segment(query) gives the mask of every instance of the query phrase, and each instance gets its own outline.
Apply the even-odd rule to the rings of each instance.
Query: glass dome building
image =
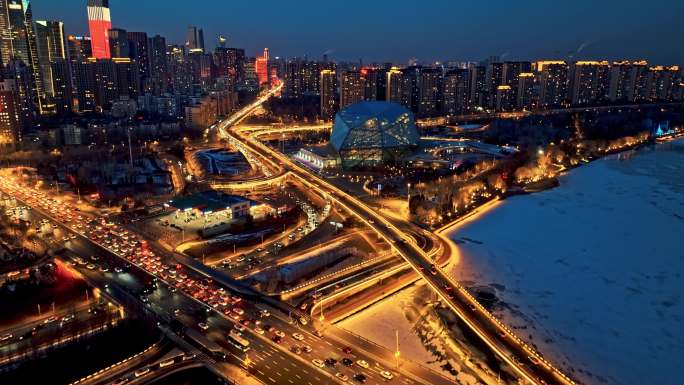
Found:
[[[337,113],[335,119],[331,136],[330,143],[340,155],[342,166],[346,168],[359,166],[364,167],[380,165],[397,160],[409,154],[416,147],[419,137],[414,117],[411,111],[399,104],[380,101],[363,101],[351,105]]]

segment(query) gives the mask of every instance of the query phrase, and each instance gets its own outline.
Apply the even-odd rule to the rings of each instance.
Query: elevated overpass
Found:
[[[492,315],[462,286],[433,263],[434,256],[429,256],[404,232],[399,229],[369,206],[310,171],[300,166],[285,155],[278,152],[260,142],[255,134],[250,134],[237,130],[229,131],[230,124],[226,122],[219,125],[219,131],[222,136],[241,142],[243,146],[268,163],[280,166],[305,185],[342,207],[372,229],[396,251],[429,285],[474,333],[504,362],[511,366],[520,377],[532,384],[574,384],[576,383],[549,362],[537,351],[519,338],[508,328]]]

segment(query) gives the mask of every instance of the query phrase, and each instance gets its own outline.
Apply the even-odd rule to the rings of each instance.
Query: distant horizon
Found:
[[[114,28],[164,36],[170,44],[184,43],[187,26],[194,25],[204,30],[206,49],[212,50],[220,33],[228,37],[227,46],[244,48],[248,56],[258,56],[264,47],[269,47],[273,57],[306,57],[320,61],[326,51],[332,61],[406,64],[413,59],[425,64],[451,61],[478,62],[497,55],[502,60],[577,60],[644,60],[657,65],[684,65],[684,51],[676,48],[684,46],[684,37],[677,29],[678,21],[684,13],[684,4],[673,0],[654,0],[648,4],[648,12],[644,12],[644,3],[632,0],[623,1],[618,5],[579,0],[570,4],[550,4],[536,0],[530,0],[524,5],[495,0],[487,4],[453,4],[446,0],[436,0],[430,4],[402,4],[382,0],[368,4],[353,0],[323,9],[312,0],[300,0],[296,6],[272,0],[263,0],[259,12],[247,4],[227,4],[214,0],[205,0],[205,5],[189,7],[179,0],[160,1],[111,0],[110,5]],[[32,4],[34,20],[58,20],[64,22],[66,34],[88,35],[85,0],[77,0],[61,3],[45,0],[33,0]]]

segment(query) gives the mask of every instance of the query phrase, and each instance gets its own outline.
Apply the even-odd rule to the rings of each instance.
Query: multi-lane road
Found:
[[[242,133],[238,130],[231,132],[232,121],[224,121],[219,126],[220,134],[234,142],[236,141],[269,164],[277,165],[309,187],[345,209],[371,228],[395,250],[405,260],[410,264],[441,298],[498,357],[512,367],[520,377],[534,384],[575,384],[572,380],[546,360],[533,348],[514,335],[511,330],[494,317],[472,297],[468,291],[441,270],[425,252],[415,245],[411,238],[372,208],[353,196],[333,185],[318,175],[292,161],[289,157],[261,143],[254,134]],[[448,253],[450,248],[444,248]]]

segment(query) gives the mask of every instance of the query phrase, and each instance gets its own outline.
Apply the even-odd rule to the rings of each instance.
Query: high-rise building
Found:
[[[58,58],[51,61],[52,90],[53,92],[51,104],[54,105],[54,111],[59,114],[67,114],[73,110],[73,92],[71,67],[66,59]]]
[[[648,93],[648,100],[653,101],[672,101],[672,93],[675,82],[679,81],[679,66],[656,66],[649,68],[647,85]]]
[[[6,48],[10,49],[10,59],[20,60],[29,68],[29,82],[31,91],[27,97],[30,97],[32,113],[41,112],[41,99],[44,93],[42,84],[41,69],[37,59],[36,41],[33,21],[31,4],[29,0],[3,0],[0,9],[0,18],[6,18],[6,26],[9,30],[4,32],[9,34],[9,44]]]
[[[468,88],[469,75],[467,69],[458,68],[448,70],[445,74],[443,82],[442,103],[441,110],[443,115],[457,115],[465,113],[468,107],[468,101],[469,97]]]
[[[637,76],[639,74],[640,70],[647,67],[647,62],[643,61],[634,62],[626,61],[622,61],[618,62],[612,62],[610,70],[610,84],[608,94],[608,98],[611,102],[615,102],[619,101],[624,102],[632,102],[636,100]]]
[[[269,52],[268,48],[264,48],[263,54],[255,59],[255,71],[257,75],[259,85],[268,84],[269,82],[269,73],[268,69],[269,57]]]
[[[438,115],[441,107],[442,91],[442,72],[441,68],[423,68],[420,70],[419,87],[419,103],[417,112],[419,117],[433,117]]]
[[[67,45],[68,59],[72,62],[80,61],[84,61],[93,56],[92,53],[92,47],[90,38],[88,37],[69,35],[67,38]]]
[[[152,88],[151,86],[150,73],[150,61],[149,40],[145,32],[127,32],[127,36],[129,48],[129,56],[137,65],[139,72],[140,83],[139,88],[142,92],[150,92]]]
[[[92,50],[92,56],[97,59],[107,59],[111,58],[110,43],[108,32],[112,27],[109,4],[109,0],[88,0],[87,7],[90,34]]]
[[[168,75],[167,48],[166,39],[159,35],[154,35],[149,42],[149,56],[150,62],[149,66],[150,70],[150,90],[156,95],[160,95],[166,92],[168,87]]]
[[[189,61],[183,46],[175,45],[169,45],[167,51],[167,61],[170,83],[170,87],[173,93],[177,95],[191,95],[193,83],[192,66]]]
[[[530,72],[523,72],[518,74],[518,80],[517,93],[516,106],[518,109],[531,110],[536,107],[536,87],[535,80],[536,78],[534,74]]]
[[[96,107],[96,86],[95,63],[87,60],[78,60],[71,63],[74,88],[75,104],[74,109],[81,112],[88,112],[95,111]]]
[[[496,103],[496,98],[498,87],[499,86],[504,84],[504,63],[498,62],[490,62],[487,67],[486,79],[487,77],[487,106],[491,108],[495,107]],[[496,60],[493,56],[490,60]]]
[[[495,100],[496,99],[495,107],[496,111],[502,112],[511,111],[515,108],[515,95],[511,86],[507,85],[501,85],[497,87]]]
[[[130,57],[130,53],[129,42],[126,30],[117,28],[112,29],[108,30],[109,46],[111,57],[116,58],[126,58]]]
[[[578,61],[573,63],[569,66],[570,78],[570,103],[573,105],[592,105],[604,102],[608,95],[610,68],[607,61]]]
[[[325,69],[320,72],[320,97],[321,119],[326,120],[331,120],[334,116],[337,110],[336,94],[337,82],[337,76],[335,71]]]
[[[53,81],[52,64],[55,60],[59,59],[66,60],[67,56],[66,53],[64,27],[63,23],[59,21],[36,21],[35,26],[36,46],[38,62],[41,70],[41,77],[43,81],[43,86],[45,94],[52,97],[55,93]]]
[[[536,70],[540,75],[540,106],[544,108],[566,106],[568,98],[568,64],[564,61],[541,61],[535,63]]]
[[[404,71],[396,67],[392,67],[387,71],[386,78],[386,100],[392,102],[401,104],[408,108],[411,106],[412,86],[412,81],[404,73]]]
[[[519,78],[520,73],[531,73],[531,62],[527,61],[505,61],[503,67],[503,78],[502,85],[509,85],[511,88],[515,99],[517,99],[518,92]]]
[[[194,26],[189,26],[187,32],[186,43],[186,47],[190,52],[195,51],[203,53],[205,49],[204,40],[203,30]]]
[[[362,76],[364,79],[364,100],[378,100],[382,101],[386,99],[387,69],[383,68],[365,67],[361,69]]]
[[[470,95],[469,99],[471,108],[486,108],[487,95],[486,66],[472,66],[469,71],[470,73]]]
[[[21,117],[19,113],[19,108],[16,97],[17,95],[15,82],[11,79],[6,79],[0,82],[0,151],[13,151],[21,141],[22,130]]]
[[[364,80],[360,71],[356,70],[348,70],[343,72],[342,71],[340,86],[340,110],[352,104],[364,100]]]

